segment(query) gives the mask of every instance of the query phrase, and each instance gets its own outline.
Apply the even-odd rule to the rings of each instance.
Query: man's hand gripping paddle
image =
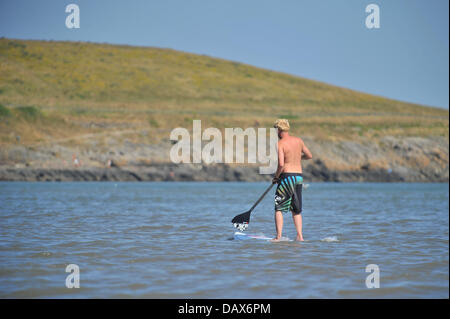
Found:
[[[262,195],[251,208],[247,211],[234,217],[231,222],[233,225],[235,227],[241,231],[245,231],[248,227],[248,226],[250,219],[250,215],[253,210],[260,202],[271,189],[275,183],[276,182],[272,182],[271,184],[265,191]]]

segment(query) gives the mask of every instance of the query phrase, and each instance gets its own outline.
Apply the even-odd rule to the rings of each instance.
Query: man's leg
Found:
[[[275,223],[277,235],[275,239],[273,240],[279,240],[281,239],[283,224],[283,216],[281,211],[276,211],[275,214]]]
[[[301,215],[302,209],[302,184],[297,184],[295,188],[295,191],[293,195],[294,199],[293,205],[292,205],[291,209],[294,223],[297,233],[296,241],[304,241],[302,233],[302,213]]]
[[[292,212],[292,214],[295,226],[297,232],[297,236],[296,240],[299,241],[304,241],[302,234],[302,217],[301,213],[299,214],[294,214],[294,212]]]

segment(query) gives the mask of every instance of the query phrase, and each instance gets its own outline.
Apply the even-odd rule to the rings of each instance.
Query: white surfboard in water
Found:
[[[234,235],[234,239],[237,240],[248,240],[252,239],[268,241],[272,241],[274,239],[271,237],[267,237],[263,235],[254,235],[241,232],[235,232]],[[287,239],[289,238],[281,237],[283,238],[279,241],[293,241],[289,239]]]
[[[257,235],[240,232],[235,232],[234,235],[234,240],[248,240],[252,239],[259,240],[267,241],[271,241],[274,239],[271,237],[267,237],[264,235]],[[325,242],[339,242],[339,239],[335,236],[329,236],[331,237],[326,237],[322,239],[320,239],[320,241]],[[286,237],[282,237],[280,241],[293,241],[293,240]],[[305,240],[306,243],[309,240]]]

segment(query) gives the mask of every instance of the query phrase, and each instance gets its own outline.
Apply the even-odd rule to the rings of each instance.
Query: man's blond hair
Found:
[[[289,131],[290,127],[289,123],[287,119],[277,119],[274,124],[274,128],[280,129],[282,131]]]

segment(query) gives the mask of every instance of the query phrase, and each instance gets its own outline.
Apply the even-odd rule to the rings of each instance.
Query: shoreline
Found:
[[[240,181],[244,182],[271,181],[271,175],[259,175],[259,164],[204,164],[177,164],[167,161],[172,144],[168,141],[160,144],[150,144],[127,141],[122,143],[113,140],[108,148],[96,148],[91,140],[82,149],[56,144],[34,147],[19,145],[7,147],[0,149],[0,181],[215,181]],[[442,182],[449,183],[448,142],[445,138],[407,138],[401,139],[387,136],[376,142],[361,142],[343,141],[339,142],[321,141],[306,137],[304,139],[314,156],[312,160],[302,162],[304,177],[306,182]]]
[[[93,181],[178,181],[243,182],[270,181],[273,175],[260,175],[258,167],[234,167],[224,164],[207,165],[197,164],[155,164],[143,167],[130,166],[126,167],[111,167],[107,168],[89,167],[67,168],[32,168],[0,167],[0,181]],[[443,176],[435,172],[421,169],[417,170],[400,167],[389,170],[377,168],[372,169],[368,168],[356,170],[330,170],[319,160],[305,167],[303,171],[305,181],[310,182],[393,182],[416,183],[449,183],[448,173]]]

